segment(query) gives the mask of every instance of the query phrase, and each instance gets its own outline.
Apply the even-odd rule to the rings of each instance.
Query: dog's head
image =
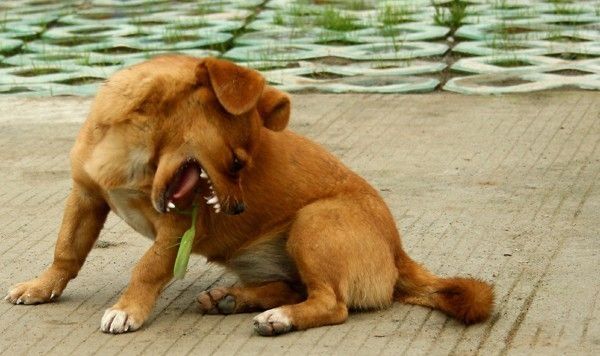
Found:
[[[144,100],[146,115],[159,115],[158,122],[153,139],[155,143],[154,163],[156,167],[151,194],[154,207],[160,212],[166,212],[175,206],[179,208],[189,207],[192,202],[211,205],[215,212],[238,214],[245,210],[243,187],[244,172],[252,165],[263,127],[275,131],[283,130],[287,126],[290,112],[290,101],[286,94],[266,85],[263,77],[256,71],[236,65],[230,62],[213,58],[207,58],[193,62],[193,71],[173,68],[178,76],[195,76],[186,91],[176,90],[176,95],[164,95],[153,101]]]

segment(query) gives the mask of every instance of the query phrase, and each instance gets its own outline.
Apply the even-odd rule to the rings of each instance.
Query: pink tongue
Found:
[[[195,166],[191,165],[192,166],[188,166],[182,174],[179,184],[179,186],[172,196],[175,199],[179,199],[185,196],[191,192],[199,181],[199,171]]]

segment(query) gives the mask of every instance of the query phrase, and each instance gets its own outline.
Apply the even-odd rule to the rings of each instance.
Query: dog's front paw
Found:
[[[143,322],[138,321],[135,317],[126,311],[115,308],[111,308],[106,310],[101,320],[101,331],[108,333],[117,334],[134,331],[140,328]]]
[[[235,312],[236,308],[236,298],[232,294],[228,294],[228,290],[225,288],[220,287],[201,292],[197,298],[199,308],[202,313],[211,314],[231,314]]]
[[[293,326],[290,318],[282,307],[278,308],[270,309],[258,315],[253,319],[255,332],[263,336],[272,336],[277,335],[291,331]]]
[[[38,304],[53,301],[59,297],[62,292],[63,286],[60,284],[38,278],[25,282],[20,283],[13,286],[4,299],[14,304]]]

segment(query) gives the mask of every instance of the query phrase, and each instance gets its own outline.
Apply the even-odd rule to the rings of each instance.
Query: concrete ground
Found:
[[[427,354],[600,354],[600,184],[600,94],[596,92],[567,91],[497,97],[472,97],[441,93],[425,95],[294,95],[293,128],[323,144],[376,186],[392,208],[409,254],[438,274],[474,276],[495,283],[497,307],[490,321],[467,328],[439,313],[424,308],[397,304],[386,310],[352,314],[346,324],[267,338],[252,334],[251,315],[201,316],[196,311],[194,296],[210,286],[235,283],[234,277],[198,257],[193,259],[186,279],[171,283],[161,296],[150,321],[138,332],[115,336],[99,332],[99,321],[104,309],[111,305],[127,284],[130,270],[150,243],[112,215],[78,278],[71,282],[59,302],[36,306],[17,306],[0,302],[0,354],[211,354]],[[14,283],[34,277],[51,261],[52,252],[69,186],[68,151],[90,104],[90,99],[72,98],[28,99],[4,96],[0,101],[0,287],[6,290]]]

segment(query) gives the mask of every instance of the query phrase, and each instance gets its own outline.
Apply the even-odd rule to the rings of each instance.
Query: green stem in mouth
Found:
[[[193,242],[196,232],[196,223],[198,206],[194,205],[191,213],[192,219],[192,223],[190,228],[183,233],[181,239],[177,255],[174,266],[174,278],[179,279],[183,279],[186,273],[190,255],[192,250]]]
[[[178,214],[183,215],[192,216],[193,212],[195,211],[195,206],[193,206],[193,208],[194,210],[181,210],[177,208],[170,209],[173,211]]]

